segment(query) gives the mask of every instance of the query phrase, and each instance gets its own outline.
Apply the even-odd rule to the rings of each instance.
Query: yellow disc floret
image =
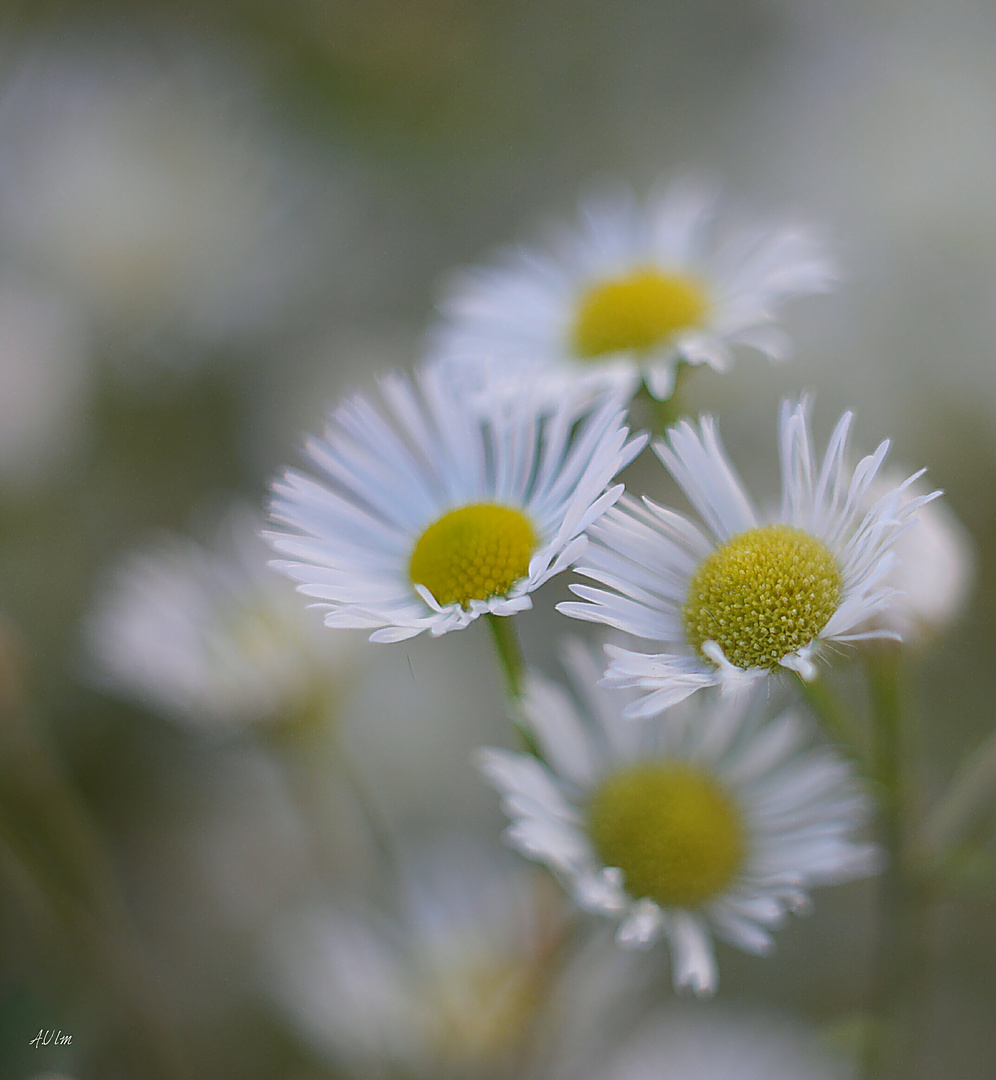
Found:
[[[700,651],[705,641],[715,641],[731,663],[741,668],[775,668],[783,658],[813,641],[839,606],[843,581],[833,555],[818,538],[789,525],[768,525],[738,534],[713,552],[701,564],[690,581],[687,601],[681,612],[689,642]]]
[[[610,774],[595,790],[588,807],[587,832],[604,864],[622,869],[625,889],[634,898],[649,898],[663,906],[696,907],[724,891],[742,866],[745,854],[745,841],[739,808],[715,779],[702,770],[686,763],[644,762]]]
[[[650,267],[593,285],[581,298],[574,321],[572,339],[575,352],[586,359],[624,350],[644,350],[663,343],[677,331],[700,325],[707,310],[706,297],[702,287],[693,279],[682,275],[663,273]]]
[[[426,528],[416,543],[409,562],[409,576],[412,583],[425,586],[440,606],[456,602],[466,608],[472,600],[485,600],[506,594],[515,582],[527,575],[530,559],[537,544],[537,537],[533,525],[520,510],[492,503],[476,503],[451,511]]]

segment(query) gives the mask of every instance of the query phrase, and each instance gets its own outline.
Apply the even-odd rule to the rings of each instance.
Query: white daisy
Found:
[[[702,518],[706,529],[644,497],[643,506],[630,499],[589,529],[593,541],[577,571],[609,588],[575,584],[570,589],[585,601],[558,604],[560,612],[665,643],[669,651],[652,656],[608,645],[611,662],[605,677],[609,685],[638,687],[650,693],[630,706],[630,716],[652,715],[705,686],[754,680],[782,667],[794,670],[807,681],[817,677],[813,659],[821,643],[898,636],[890,627],[868,625],[894,602],[897,592],[887,579],[894,563],[893,545],[914,522],[917,511],[940,492],[911,496],[908,489],[923,471],[890,488],[868,507],[866,495],[889,449],[887,440],[850,470],[845,460],[852,413],[846,412],[835,427],[822,465],[815,460],[809,426],[810,401],[805,398],[795,404],[783,401],[778,423],[783,496],[777,513],[759,515],[727,457],[713,417],[703,417],[698,426],[681,421],[653,448]]]
[[[808,726],[790,711],[765,724],[759,717],[761,695],[705,697],[640,724],[624,718],[626,696],[596,687],[600,664],[595,654],[574,641],[564,657],[581,711],[563,687],[534,674],[528,678],[522,704],[523,722],[535,737],[546,763],[526,754],[490,748],[481,753],[481,769],[500,793],[511,822],[505,838],[527,857],[549,864],[583,908],[619,920],[617,942],[627,948],[647,948],[663,937],[670,945],[674,985],[710,995],[718,984],[712,934],[751,953],[765,954],[773,945],[769,929],[807,905],[809,886],[843,881],[875,871],[876,848],[849,840],[849,834],[868,819],[872,804],[860,790],[848,764],[829,748],[807,749]]]
[[[717,239],[711,234],[716,194],[712,187],[684,178],[652,193],[642,206],[627,189],[581,204],[577,229],[554,233],[547,251],[518,247],[505,251],[493,264],[470,269],[455,278],[440,304],[443,321],[433,334],[430,350],[449,373],[474,389],[501,379],[512,392],[526,378],[539,381],[556,398],[566,385],[614,389],[630,395],[642,376],[652,396],[664,400],[672,394],[678,360],[723,371],[731,364],[733,346],[749,346],[777,360],[789,356],[789,339],[773,320],[787,298],[827,290],[833,272],[819,245],[803,230],[787,226],[742,228]]]
[[[570,400],[546,416],[528,399],[478,415],[447,384],[441,372],[430,368],[412,380],[396,374],[380,381],[385,408],[382,413],[362,394],[347,400],[334,410],[324,437],[309,439],[307,453],[323,481],[291,470],[274,483],[270,514],[291,531],[266,534],[274,549],[294,559],[273,564],[300,582],[299,591],[320,601],[328,627],[372,628],[371,641],[399,641],[429,630],[433,636],[464,627],[483,614],[510,615],[531,607],[530,593],[577,558],[587,542],[583,531],[619,498],[623,486],[606,487],[646,444],[643,435],[629,440],[620,403],[608,399],[580,423]]]
[[[556,891],[533,873],[488,856],[468,837],[458,836],[420,850],[402,864],[397,912],[388,913],[370,904],[324,903],[284,920],[271,936],[271,961],[265,984],[309,1043],[350,1076],[433,1078],[520,1076],[515,1067],[525,1053],[563,932],[563,914]]]
[[[59,43],[34,42],[22,57],[7,56],[0,93],[0,227],[6,248],[44,279],[78,299],[112,356],[136,341],[149,345],[144,352],[180,368],[192,365],[210,347],[275,329],[290,298],[300,296],[304,273],[313,267],[315,248],[293,213],[304,197],[299,171],[264,128],[253,91],[213,58],[166,47],[150,51],[124,37],[104,34],[96,42],[61,34]]]
[[[331,643],[318,618],[303,609],[287,582],[269,568],[255,515],[239,510],[229,517],[216,550],[205,548],[191,540],[168,534],[146,549],[128,554],[107,576],[83,625],[91,678],[101,686],[178,721],[221,729],[331,708],[356,662],[358,642],[339,639]]]

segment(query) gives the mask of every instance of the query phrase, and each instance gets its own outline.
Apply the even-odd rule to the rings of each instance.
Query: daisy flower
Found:
[[[766,723],[759,718],[762,695],[703,697],[640,724],[624,717],[625,696],[596,686],[601,664],[589,649],[573,641],[564,657],[576,699],[558,684],[531,673],[521,705],[523,724],[533,735],[545,759],[494,748],[481,751],[481,770],[502,795],[503,808],[511,819],[505,838],[527,857],[548,864],[583,908],[618,920],[617,943],[639,950],[665,938],[670,948],[674,984],[705,995],[715,991],[718,976],[712,941],[713,934],[750,953],[765,954],[773,945],[769,929],[807,905],[809,886],[843,881],[875,871],[876,848],[849,840],[849,833],[870,818],[871,802],[861,791],[848,764],[829,748],[807,748],[808,726],[790,711]]]
[[[667,644],[666,653],[649,655],[610,645],[607,684],[638,687],[650,693],[630,706],[630,716],[652,715],[705,686],[751,681],[782,667],[796,671],[807,682],[817,676],[814,657],[823,643],[898,636],[895,630],[872,621],[894,603],[898,592],[889,579],[896,541],[914,524],[916,512],[940,492],[912,496],[909,490],[922,471],[891,487],[869,505],[866,496],[887,453],[887,440],[850,470],[845,460],[852,413],[846,412],[835,426],[822,464],[815,459],[810,430],[810,400],[783,401],[778,422],[783,495],[777,513],[759,515],[727,457],[712,416],[676,425],[653,448],[702,518],[704,527],[647,499],[628,501],[589,529],[593,541],[578,572],[607,588],[575,584],[570,589],[584,601],[558,604],[560,612]]]
[[[307,1041],[349,1077],[492,1078],[517,1075],[552,971],[550,967],[564,934],[561,898],[548,882],[521,865],[488,855],[468,836],[457,835],[412,851],[401,863],[397,910],[386,912],[369,903],[329,902],[314,904],[279,923],[272,934],[266,986]]]
[[[371,641],[400,641],[428,630],[434,637],[466,626],[483,614],[510,615],[531,607],[530,593],[573,562],[587,545],[584,530],[619,498],[623,485],[607,486],[645,445],[645,436],[630,439],[619,402],[607,399],[581,422],[574,402],[564,401],[552,415],[543,413],[529,397],[479,415],[451,389],[440,371],[428,368],[413,380],[397,375],[381,380],[382,412],[361,394],[335,408],[324,436],[307,442],[307,455],[323,480],[290,470],[274,483],[270,514],[289,531],[266,534],[275,550],[292,558],[273,564],[300,582],[299,591],[319,601],[329,627],[372,628]]]
[[[106,574],[83,625],[90,678],[100,686],[179,722],[221,730],[333,708],[359,660],[358,642],[340,638],[331,643],[318,618],[302,608],[289,584],[267,566],[267,547],[259,540],[257,517],[239,506],[226,521],[217,544],[208,549],[187,538],[166,534],[144,549],[130,553]]]
[[[164,47],[150,51],[125,37],[103,34],[97,42],[62,34],[58,42],[37,41],[21,56],[6,54],[0,94],[0,225],[7,253],[14,253],[39,276],[78,301],[108,355],[127,354],[130,344],[142,343],[145,354],[181,369],[197,362],[206,349],[279,328],[291,298],[297,299],[318,251],[294,213],[305,197],[299,168],[270,135],[252,89],[210,56]]]
[[[566,384],[632,394],[642,376],[652,396],[662,400],[672,395],[677,363],[706,364],[720,372],[730,367],[733,346],[748,346],[779,360],[791,352],[788,338],[773,320],[786,299],[828,289],[834,273],[818,244],[798,227],[753,226],[715,237],[712,228],[716,191],[686,177],[654,192],[642,206],[627,189],[581,204],[577,229],[555,232],[546,250],[517,247],[503,252],[493,264],[470,269],[457,276],[439,303],[443,321],[432,336],[430,351],[451,375],[476,390],[501,378],[511,392],[526,378],[537,380],[556,398]]]

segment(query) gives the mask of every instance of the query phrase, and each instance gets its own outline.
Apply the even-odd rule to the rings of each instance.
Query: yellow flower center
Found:
[[[823,543],[802,530],[786,525],[768,525],[738,534],[706,557],[690,581],[687,602],[681,610],[689,642],[700,651],[705,641],[714,640],[731,663],[741,668],[757,667],[774,668],[786,656],[813,641],[839,606],[842,588],[841,575],[833,556]]]
[[[649,898],[664,906],[694,908],[726,890],[744,861],[745,839],[739,809],[721,786],[711,776],[690,764],[648,761],[610,774],[596,789],[589,804],[587,816],[588,833],[602,862],[623,871],[626,891],[635,898]]]
[[[465,506],[449,512],[428,527],[416,542],[409,564],[409,576],[412,583],[424,585],[441,606],[457,602],[466,608],[472,600],[484,600],[506,594],[514,583],[528,574],[529,562],[538,540],[532,524],[520,510],[488,502]]]
[[[707,309],[706,295],[701,285],[693,279],[677,274],[663,273],[651,268],[645,268],[594,285],[583,295],[577,309],[572,336],[574,349],[580,357],[591,358],[618,351],[648,349],[661,343],[678,331],[701,324]]]

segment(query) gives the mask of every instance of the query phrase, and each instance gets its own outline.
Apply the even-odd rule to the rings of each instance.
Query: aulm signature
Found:
[[[38,1033],[28,1044],[36,1048],[49,1045],[62,1046],[72,1045],[72,1034],[64,1033],[60,1030],[56,1031],[51,1029],[39,1029]]]

